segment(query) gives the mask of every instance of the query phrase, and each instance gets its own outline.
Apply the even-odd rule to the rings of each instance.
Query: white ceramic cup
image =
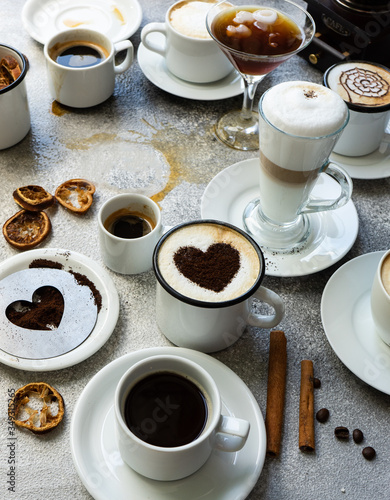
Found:
[[[13,146],[19,142],[26,136],[30,129],[30,116],[25,79],[28,68],[28,64],[26,59],[21,52],[7,45],[0,44],[0,60],[8,56],[15,58],[20,66],[21,72],[20,76],[10,85],[0,90],[0,117],[2,124],[0,136],[0,150],[8,148]]]
[[[241,230],[227,223],[211,220],[201,220],[182,224],[171,229],[165,233],[156,246],[153,258],[153,267],[157,279],[156,300],[156,318],[159,329],[175,345],[208,353],[217,351],[227,348],[239,339],[248,325],[263,328],[271,328],[279,324],[284,315],[284,305],[282,299],[274,292],[260,285],[264,277],[265,271],[265,264],[263,255],[256,242]],[[165,241],[174,233],[182,228],[196,224],[210,224],[230,228],[251,243],[258,257],[260,266],[258,275],[254,284],[237,298],[212,302],[190,298],[179,292],[169,284],[160,270],[159,263],[159,253]],[[264,302],[275,310],[268,315],[255,312],[252,304],[254,299]],[[188,243],[183,239],[183,247]]]
[[[164,23],[154,22],[147,25],[141,30],[141,40],[143,44],[147,49],[157,53],[164,57],[167,68],[174,75],[180,79],[194,83],[210,83],[221,79],[225,77],[233,70],[233,66],[219,48],[214,40],[207,34],[207,38],[200,38],[193,36],[189,36],[180,32],[173,28],[170,19],[172,11],[182,4],[187,4],[189,1],[180,1],[171,6],[168,10],[166,14]],[[156,33],[164,35],[156,38],[151,36]],[[207,2],[212,7],[213,3]]]
[[[335,153],[347,156],[356,157],[370,154],[379,149],[381,144],[385,139],[385,130],[390,118],[390,103],[381,106],[361,105],[348,101],[343,93],[341,94],[350,110],[350,118],[349,122],[342,133],[333,150]],[[340,62],[330,67],[324,74],[324,85],[330,88],[335,87],[332,75],[340,67],[350,68],[350,88],[356,88],[357,92],[369,91],[372,86],[373,92],[377,92],[380,84],[388,87],[388,83],[382,79],[380,75],[370,71],[369,68],[375,69],[376,67],[388,75],[387,82],[390,82],[390,69],[375,63],[366,63],[363,61],[351,61],[347,62]],[[350,98],[351,90],[346,94]],[[339,91],[337,87],[332,90]],[[359,69],[362,73],[358,74]],[[368,78],[364,77],[367,73]],[[356,64],[356,68],[352,67]]]
[[[152,200],[146,196],[134,193],[123,193],[115,196],[107,200],[100,209],[98,215],[98,224],[100,248],[103,261],[107,267],[116,272],[123,274],[137,274],[148,271],[152,268],[152,257],[155,246],[162,234],[163,230],[161,219],[161,212],[157,204]],[[153,228],[151,232],[141,237],[129,239],[116,236],[108,231],[105,226],[107,219],[115,213],[122,210],[135,213],[144,214],[152,223]]]
[[[383,255],[380,261],[374,277],[371,293],[371,311],[376,330],[379,336],[386,344],[390,345],[390,250]]]
[[[116,389],[114,406],[117,437],[120,454],[125,463],[138,473],[152,479],[166,481],[181,479],[192,474],[204,465],[214,449],[229,452],[234,452],[239,450],[244,446],[250,430],[250,425],[248,421],[239,418],[223,415],[220,394],[215,382],[208,372],[196,363],[177,355],[157,355],[145,359],[132,366],[122,377]],[[157,446],[147,442],[148,436],[158,423],[163,421],[169,423],[169,419],[176,419],[177,414],[180,410],[180,403],[176,404],[168,395],[163,401],[156,399],[156,405],[149,417],[142,421],[138,434],[146,437],[144,440],[130,430],[126,422],[125,413],[125,402],[132,388],[141,380],[149,375],[162,372],[170,372],[181,376],[195,384],[204,396],[207,408],[207,417],[205,425],[199,436],[189,443],[178,446],[166,447]]]
[[[115,86],[115,75],[125,72],[131,66],[134,56],[132,43],[128,40],[119,41],[115,44],[102,33],[89,29],[70,29],[57,34],[47,41],[44,47],[44,53],[46,62],[49,90],[52,98],[64,105],[79,108],[84,108],[97,105],[108,99],[113,93]],[[100,63],[89,67],[68,67],[57,63],[52,57],[56,47],[67,44],[71,42],[92,43],[104,49],[105,58]],[[121,63],[116,65],[115,60],[116,53],[126,50],[125,60]]]

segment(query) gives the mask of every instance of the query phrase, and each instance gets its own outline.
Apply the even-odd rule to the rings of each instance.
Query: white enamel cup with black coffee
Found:
[[[85,108],[97,105],[105,101],[113,94],[115,86],[115,76],[128,70],[134,60],[134,51],[132,43],[128,40],[119,41],[115,44],[103,34],[97,31],[89,29],[70,29],[59,33],[55,35],[45,43],[44,54],[46,61],[47,74],[49,89],[52,98],[64,105],[77,108]],[[87,66],[81,65],[81,60],[73,66],[61,64],[58,61],[62,51],[69,50],[72,46],[80,50],[84,47],[94,48],[98,54],[98,64]],[[123,62],[116,64],[115,57],[120,51],[125,51],[125,56]]]
[[[0,114],[2,125],[0,136],[0,150],[14,146],[18,143],[26,136],[30,129],[30,116],[25,79],[28,69],[28,63],[25,57],[21,52],[14,48],[0,43],[0,60],[7,57],[12,57],[16,60],[20,67],[21,73],[19,77],[9,85],[0,90]]]
[[[208,353],[225,349],[237,341],[242,335],[247,325],[269,329],[279,324],[284,316],[284,305],[282,299],[276,293],[261,285],[265,274],[265,263],[263,253],[255,241],[244,232],[231,224],[214,220],[199,220],[178,225],[165,233],[156,246],[153,257],[153,267],[157,280],[156,303],[156,318],[159,329],[175,345]],[[214,264],[210,264],[209,253],[214,241],[206,232],[223,233],[222,240],[229,241],[229,245],[239,249],[239,264],[234,275],[234,269],[223,254],[214,258]],[[185,269],[178,260],[188,247],[195,256],[194,266],[198,266],[200,277],[191,271],[191,259]],[[264,302],[272,309],[269,314],[262,314],[254,309],[254,299]],[[205,233],[204,238],[196,236],[192,239],[188,232],[194,229]],[[178,250],[166,250],[173,240]],[[232,268],[231,277],[225,277],[227,268]],[[194,285],[197,291],[192,296]],[[216,277],[209,279],[209,273]],[[217,292],[213,282],[219,287]],[[185,270],[180,271],[178,266]]]
[[[177,480],[191,475],[204,465],[214,449],[226,452],[235,452],[244,447],[250,430],[250,423],[244,419],[223,415],[221,399],[217,385],[209,373],[196,363],[177,355],[156,355],[142,360],[135,364],[122,376],[116,389],[114,404],[116,434],[120,453],[124,462],[138,473],[152,479],[166,481]],[[177,385],[169,386],[165,378],[163,384],[160,379],[167,374],[181,379],[180,392]],[[166,434],[169,438],[181,439],[180,446],[171,441],[169,446],[161,446],[164,440],[160,434]],[[198,393],[200,402],[190,399],[186,391],[191,387]],[[142,398],[143,405],[132,404],[138,392]],[[196,413],[196,417],[187,417],[189,408]],[[205,407],[201,414],[197,409],[198,403]],[[142,384],[147,387],[147,392],[142,390]],[[195,428],[193,433],[190,427]],[[170,432],[165,433],[168,427]]]

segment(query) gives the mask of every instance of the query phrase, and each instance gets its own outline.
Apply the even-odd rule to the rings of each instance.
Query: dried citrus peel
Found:
[[[41,243],[48,235],[51,229],[51,223],[49,218],[45,212],[34,212],[23,210],[21,210],[8,219],[3,226],[3,234],[8,243],[18,249],[25,250],[31,249]]]
[[[23,209],[31,211],[40,211],[45,209],[53,205],[55,198],[47,191],[43,187],[36,185],[27,185],[29,186],[18,187],[13,193],[13,197],[16,203],[20,205]]]
[[[64,414],[64,402],[62,397],[56,389],[48,384],[43,382],[26,384],[17,390],[9,406],[8,412],[10,419],[14,422],[16,426],[25,428],[36,434],[43,434],[48,432],[55,428],[62,421]],[[32,405],[33,400],[38,400],[40,407],[35,409]],[[23,419],[17,418],[22,414],[28,418]],[[55,405],[57,410],[55,414],[53,412]]]
[[[71,179],[58,186],[55,192],[55,197],[60,204],[71,211],[82,214],[88,210],[92,204],[93,200],[93,195],[95,192],[95,186],[90,182],[84,179]]]

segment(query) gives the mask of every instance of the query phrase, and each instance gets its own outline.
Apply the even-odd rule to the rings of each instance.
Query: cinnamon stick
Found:
[[[301,377],[300,394],[299,417],[299,447],[301,451],[315,451],[314,419],[314,387],[313,383],[314,377],[313,362],[308,360],[303,360],[301,363]]]
[[[285,335],[283,331],[275,330],[270,333],[269,363],[268,370],[267,400],[265,426],[266,424],[267,446],[267,456],[275,457],[279,455],[281,442],[284,411],[284,405],[286,382],[287,358],[287,343]]]

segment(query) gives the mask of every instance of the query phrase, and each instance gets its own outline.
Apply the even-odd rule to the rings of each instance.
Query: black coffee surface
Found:
[[[144,219],[138,216],[129,214],[120,217],[114,221],[109,229],[111,233],[118,237],[128,239],[132,239],[141,237],[151,232],[152,229],[150,224]]]
[[[78,45],[66,49],[57,57],[56,62],[60,65],[73,68],[82,67],[90,67],[98,64],[104,60],[104,58],[99,51],[92,47],[84,45]]]
[[[190,443],[200,435],[205,426],[207,419],[207,407],[204,395],[196,385],[184,377],[171,372],[159,372],[148,376],[137,383],[130,392],[125,403],[124,416],[128,427],[137,437],[150,444],[162,447],[177,447]]]

